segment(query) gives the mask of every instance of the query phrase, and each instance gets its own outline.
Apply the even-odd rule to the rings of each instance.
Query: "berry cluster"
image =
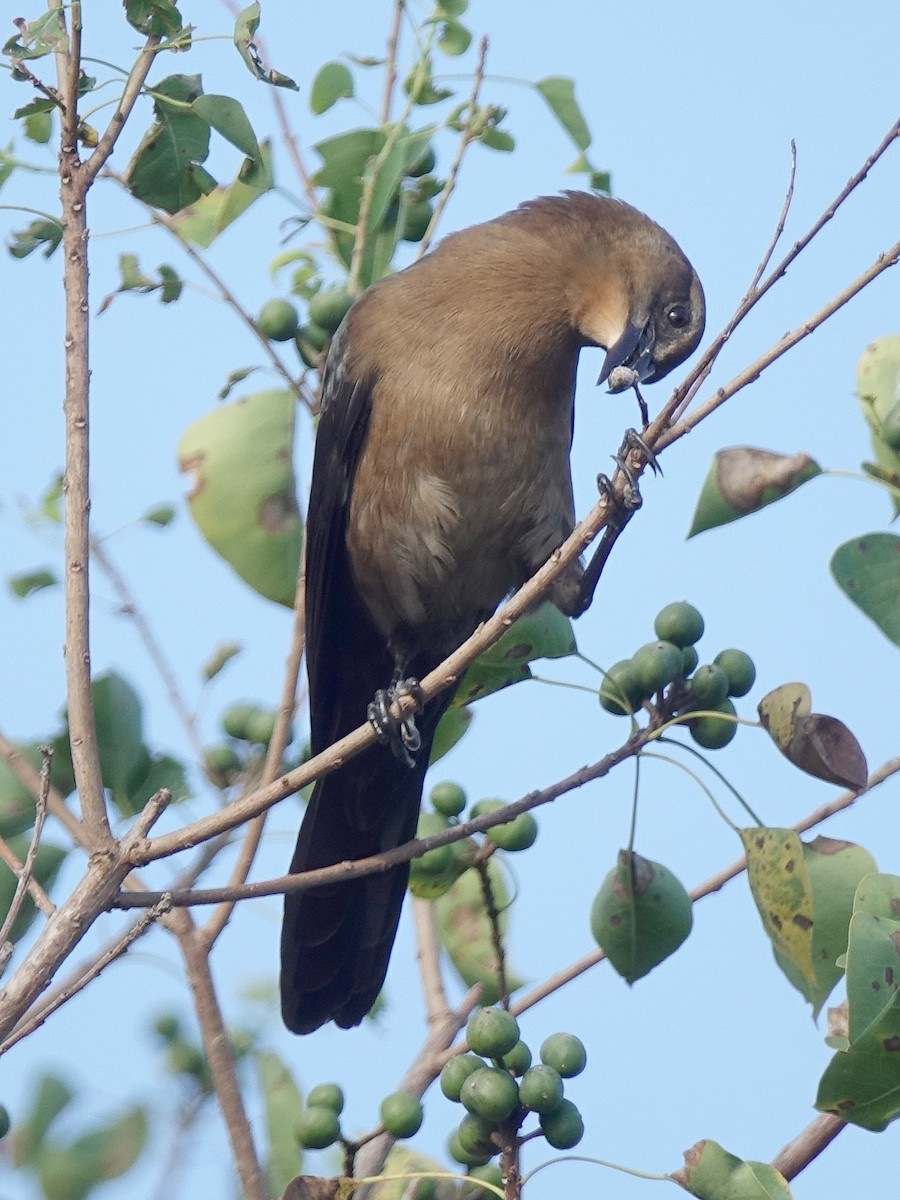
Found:
[[[700,665],[696,645],[704,631],[704,620],[699,610],[683,600],[667,605],[657,614],[654,624],[657,640],[641,647],[629,658],[613,664],[605,674],[599,693],[600,705],[614,715],[631,715],[649,702],[663,720],[693,711],[699,714],[686,722],[695,742],[707,749],[717,749],[729,744],[736,732],[734,697],[744,696],[754,684],[756,672],[752,659],[742,650],[726,649],[717,654],[711,663]]]
[[[466,1112],[447,1144],[451,1156],[471,1172],[485,1170],[492,1159],[521,1135],[520,1128],[532,1113],[538,1117],[540,1132],[546,1141],[556,1149],[568,1149],[578,1144],[585,1129],[577,1107],[564,1096],[564,1080],[579,1075],[586,1065],[586,1052],[579,1038],[565,1032],[548,1037],[540,1047],[540,1063],[532,1065],[532,1051],[521,1038],[517,1020],[503,1008],[485,1008],[474,1014],[467,1026],[469,1053],[452,1058],[441,1071],[440,1087],[446,1097],[462,1104]]]

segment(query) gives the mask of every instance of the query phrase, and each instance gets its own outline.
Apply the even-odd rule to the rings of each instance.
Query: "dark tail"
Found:
[[[286,893],[281,946],[281,1000],[284,1023],[293,1033],[309,1033],[331,1019],[344,1029],[357,1025],[371,1009],[383,985],[409,875],[408,863],[384,872],[299,893]],[[367,750],[317,782],[303,820],[290,869],[295,873],[388,851],[414,838],[423,784],[435,728],[452,695],[445,693],[429,704],[416,720],[423,742],[412,769],[394,757],[389,748],[378,745]]]

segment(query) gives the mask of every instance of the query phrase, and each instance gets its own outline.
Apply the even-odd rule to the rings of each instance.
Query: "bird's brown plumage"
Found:
[[[542,564],[571,531],[575,520],[569,464],[576,366],[581,348],[595,344],[608,350],[604,373],[624,363],[649,383],[663,376],[696,348],[704,327],[704,295],[694,270],[671,237],[636,209],[608,198],[572,192],[529,202],[505,216],[450,236],[418,264],[373,286],[357,300],[336,336],[326,366],[308,519],[307,566],[307,633],[313,753],[317,753],[364,720],[367,701],[397,673],[421,676],[431,669]],[[345,1028],[362,1020],[382,986],[409,870],[404,866],[378,875],[286,897],[282,943],[282,1011],[288,1028],[306,1033],[332,1018]],[[413,836],[432,733],[451,696],[444,692],[418,717],[424,745],[412,770],[377,745],[316,784],[290,868],[295,872],[388,850]],[[564,612],[579,611],[581,567],[574,563],[551,597]]]

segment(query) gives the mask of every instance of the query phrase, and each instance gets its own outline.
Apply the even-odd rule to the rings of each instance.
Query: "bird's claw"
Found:
[[[633,450],[639,451],[644,457],[647,464],[653,472],[661,475],[662,471],[654,453],[635,430],[629,429],[625,433],[621,447],[613,457],[613,461],[625,477],[626,483],[621,499],[617,494],[609,477],[604,473],[599,473],[596,480],[599,493],[604,494],[612,506],[617,509],[621,507],[630,512],[642,507],[642,498],[635,477],[628,463],[628,454]]]
[[[396,679],[388,689],[379,689],[367,709],[367,720],[371,725],[379,742],[390,747],[394,756],[411,768],[415,765],[416,755],[421,747],[421,736],[416,725],[416,714],[424,707],[424,694],[417,679]],[[414,698],[415,708],[397,718],[392,711],[392,705],[406,696]]]
[[[622,460],[632,450],[638,450],[644,457],[647,464],[654,473],[662,476],[662,469],[654,453],[641,436],[633,429],[627,429],[624,435],[623,442],[615,458],[618,465],[622,467]]]

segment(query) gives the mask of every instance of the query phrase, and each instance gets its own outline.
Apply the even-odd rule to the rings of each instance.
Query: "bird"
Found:
[[[599,383],[622,366],[643,384],[659,380],[688,357],[700,342],[705,322],[705,297],[697,274],[673,238],[642,212],[619,200],[585,191],[536,198],[484,223],[450,234],[418,262],[373,284],[356,299],[334,336],[325,364],[306,524],[306,636],[312,754],[317,754],[363,723],[377,694],[383,723],[403,681],[422,678],[445,658],[560,546],[576,524],[570,463],[577,362],[582,348],[606,350]],[[281,1002],[284,1024],[294,1033],[308,1034],[331,1020],[345,1030],[361,1023],[382,990],[410,871],[406,862],[378,873],[285,894],[281,947]],[[304,815],[290,869],[293,874],[390,851],[415,837],[424,777],[437,724],[453,697],[452,687],[421,705],[404,743],[374,744],[317,781]],[[568,616],[581,612],[583,566],[576,560],[558,579],[549,597]]]

